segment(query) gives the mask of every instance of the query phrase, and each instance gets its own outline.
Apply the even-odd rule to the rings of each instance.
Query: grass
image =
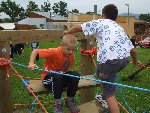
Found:
[[[150,93],[135,90],[131,89],[123,88],[119,88],[118,91],[118,93],[116,97],[119,102],[127,108],[125,104],[119,91],[120,89],[124,92],[124,96],[126,99],[126,100],[130,105],[130,107],[138,113],[142,113],[144,111],[149,107],[150,97]],[[129,64],[123,71],[119,73],[120,82],[123,84],[145,88],[150,89],[150,70],[146,69],[145,69],[136,75],[133,80],[127,79],[125,81],[125,78],[139,68],[131,64]],[[32,103],[34,99],[33,97],[28,94],[27,90],[23,87],[23,82],[22,84],[21,80],[16,77],[12,77],[12,92],[13,104],[18,103]],[[149,62],[150,60],[150,49],[148,48],[138,48],[137,51],[139,60],[143,63],[145,64]],[[27,69],[14,65],[15,69],[16,68],[20,75],[25,76],[29,76],[35,78],[40,77],[40,72],[36,71],[32,72],[27,70]],[[25,49],[25,56],[23,59],[18,56],[15,56],[15,59],[12,60],[15,62],[17,62],[21,64],[28,65],[29,59],[31,52],[31,48],[28,46],[26,46]],[[60,42],[49,42],[45,43],[40,43],[40,48],[57,47],[59,46]],[[51,101],[53,98],[54,97],[50,94],[45,94],[47,95],[42,95],[38,98],[42,101]],[[80,63],[80,56],[79,49],[76,53],[75,66],[78,66]],[[25,110],[29,108],[25,107],[15,107],[13,108],[19,109],[20,112],[18,113],[26,113],[26,111]],[[40,61],[36,62],[41,69],[43,66],[44,60],[39,60]],[[51,105],[45,105],[46,109],[47,109],[50,111],[52,110]],[[80,100],[79,95],[77,95],[77,99],[78,103],[80,103],[79,100]],[[39,111],[40,108],[37,106],[35,111]],[[99,88],[94,90],[96,91],[94,92],[100,92]],[[122,110],[121,113],[124,113]],[[80,71],[80,69],[77,70]],[[13,70],[12,73],[14,73]]]

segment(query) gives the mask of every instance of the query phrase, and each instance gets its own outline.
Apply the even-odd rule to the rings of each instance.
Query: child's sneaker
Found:
[[[102,104],[102,108],[103,106],[106,110],[108,108],[107,101],[102,99],[102,96],[97,94],[96,93],[95,99]]]
[[[62,108],[62,103],[57,103],[59,104],[55,104],[53,110],[54,108],[54,113],[64,113],[64,112]]]
[[[77,106],[73,98],[69,98],[68,100],[68,97],[65,101],[65,103],[66,107],[70,108],[71,112],[72,113],[79,113],[80,111],[80,110]]]

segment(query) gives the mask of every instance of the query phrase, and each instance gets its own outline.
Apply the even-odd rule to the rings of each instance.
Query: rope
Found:
[[[4,61],[4,60],[8,60],[4,58],[0,58],[0,67],[4,67],[6,71],[6,74],[8,78],[10,77],[9,72],[9,70],[10,62],[6,61],[8,62]]]
[[[133,110],[127,102],[125,98],[124,93],[121,88],[120,91],[120,92],[123,100],[125,104],[132,113],[136,113],[137,112]],[[146,109],[145,109],[143,113],[148,113],[149,110],[150,112],[150,107]],[[118,82],[120,82],[119,78],[117,76]]]
[[[97,52],[95,47],[94,49],[93,49],[89,52],[89,50],[87,51],[88,50],[84,50],[85,53],[86,52],[87,53],[88,51],[90,56],[91,56],[95,67],[96,69],[96,63],[94,57],[95,54],[96,56]],[[127,113],[129,113],[124,106],[123,106],[117,101],[119,106]],[[96,73],[92,75],[94,76],[90,77],[93,78],[96,76]],[[83,51],[83,50],[82,49],[81,54]],[[85,55],[84,53],[83,55]]]
[[[71,74],[65,74],[62,72],[57,72],[50,70],[46,70],[39,68],[35,68],[35,70],[42,71],[46,72],[53,73],[60,75],[62,75],[62,74],[66,76],[77,78],[82,79],[93,81],[99,83],[104,83],[113,85],[121,87],[133,89],[146,92],[150,92],[150,89],[141,88],[133,86],[126,85],[122,84],[109,82],[95,79],[88,77],[82,76],[78,77],[80,76],[69,75]],[[28,67],[22,64],[20,64],[13,62],[11,63],[22,67],[26,68]]]
[[[121,84],[113,83],[99,80],[88,78],[90,77],[80,77],[72,75],[66,74],[64,74],[64,75],[72,77],[84,79],[93,81],[98,82],[105,83],[113,85],[120,86],[122,87],[135,89],[147,92],[150,92],[150,89],[139,88],[137,87],[129,86]],[[34,69],[36,70],[48,72],[59,74],[63,74],[61,71],[61,73],[50,70],[45,70],[37,68]],[[28,68],[27,67],[27,66],[13,62],[11,63],[14,64],[21,66],[22,67]],[[130,113],[121,105],[118,101],[119,106],[123,108],[121,109],[125,109],[123,110],[127,112],[125,113]],[[27,82],[26,81],[22,80],[27,87],[29,85],[25,83]],[[34,101],[32,106],[33,107],[34,107],[36,100],[35,98],[35,103]],[[134,111],[129,107],[132,112],[133,113],[137,113]],[[34,108],[30,109],[32,110]],[[144,111],[143,113],[145,113]],[[31,110],[30,112],[31,113]]]
[[[85,64],[81,64],[79,65],[72,70],[78,71],[76,70],[84,65]]]
[[[25,78],[31,80],[41,80],[41,78],[34,78],[26,76],[23,76],[19,75],[23,78]],[[15,76],[19,78],[17,74],[11,74],[11,76]]]
[[[85,56],[89,56],[96,55],[97,54],[97,50],[96,47],[94,47],[88,50],[82,49],[80,49],[80,51],[81,55]]]
[[[32,104],[14,104],[14,106],[32,106]],[[51,101],[49,102],[40,102],[43,104],[51,104],[55,102]],[[39,105],[39,103],[35,103],[35,105]]]
[[[91,56],[95,67],[96,67],[96,63],[94,59],[94,57],[97,53],[97,51],[96,47],[94,47],[88,50],[82,49],[80,49],[80,51],[81,55],[86,56]]]
[[[38,100],[35,99],[32,104],[32,106],[30,110],[30,113],[32,113],[32,111],[33,111],[36,104],[36,101]],[[38,94],[37,99],[39,96]]]
[[[81,55],[86,56],[91,56],[92,58],[93,59],[94,59],[94,55],[97,55],[97,49],[98,48],[94,47],[88,50],[84,49],[80,49],[80,51]],[[150,70],[150,67],[146,66],[143,64],[139,64],[136,66],[142,67],[146,69]],[[93,60],[94,65],[96,66],[95,60]],[[130,64],[133,64],[131,61]]]
[[[11,67],[22,81],[25,85],[26,87],[29,91],[30,93],[31,91],[31,93],[36,100],[45,112],[46,113],[48,113],[44,106],[42,104],[34,93],[30,88],[29,86],[28,88],[28,83],[22,78],[23,77],[19,75],[19,74],[12,65],[10,65]]]
[[[126,100],[123,92],[121,88],[120,90],[120,93],[124,102],[127,107],[132,113],[136,113],[129,105]],[[119,77],[117,77],[117,80],[119,84],[120,82]]]
[[[129,113],[124,106],[122,106],[117,100],[118,105],[127,113]]]
[[[0,58],[0,67],[5,66],[10,66],[10,62],[8,62],[9,60],[4,58]]]

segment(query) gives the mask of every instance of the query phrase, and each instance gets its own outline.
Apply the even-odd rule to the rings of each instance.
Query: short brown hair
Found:
[[[62,40],[62,45],[72,46],[76,47],[78,43],[78,42],[75,36],[71,34],[68,34],[64,36]]]
[[[118,11],[117,7],[113,4],[109,4],[105,6],[102,10],[102,14],[104,14],[107,19],[116,20],[116,19],[118,15]]]

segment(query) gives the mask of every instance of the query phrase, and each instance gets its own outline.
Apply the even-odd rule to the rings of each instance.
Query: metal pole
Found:
[[[128,36],[129,34],[130,29],[129,31],[130,28],[129,23],[130,23],[129,20],[129,4],[125,4],[128,8]]]
[[[129,34],[129,30],[130,32],[129,28],[130,30],[129,23],[129,3],[128,6],[128,36]]]

